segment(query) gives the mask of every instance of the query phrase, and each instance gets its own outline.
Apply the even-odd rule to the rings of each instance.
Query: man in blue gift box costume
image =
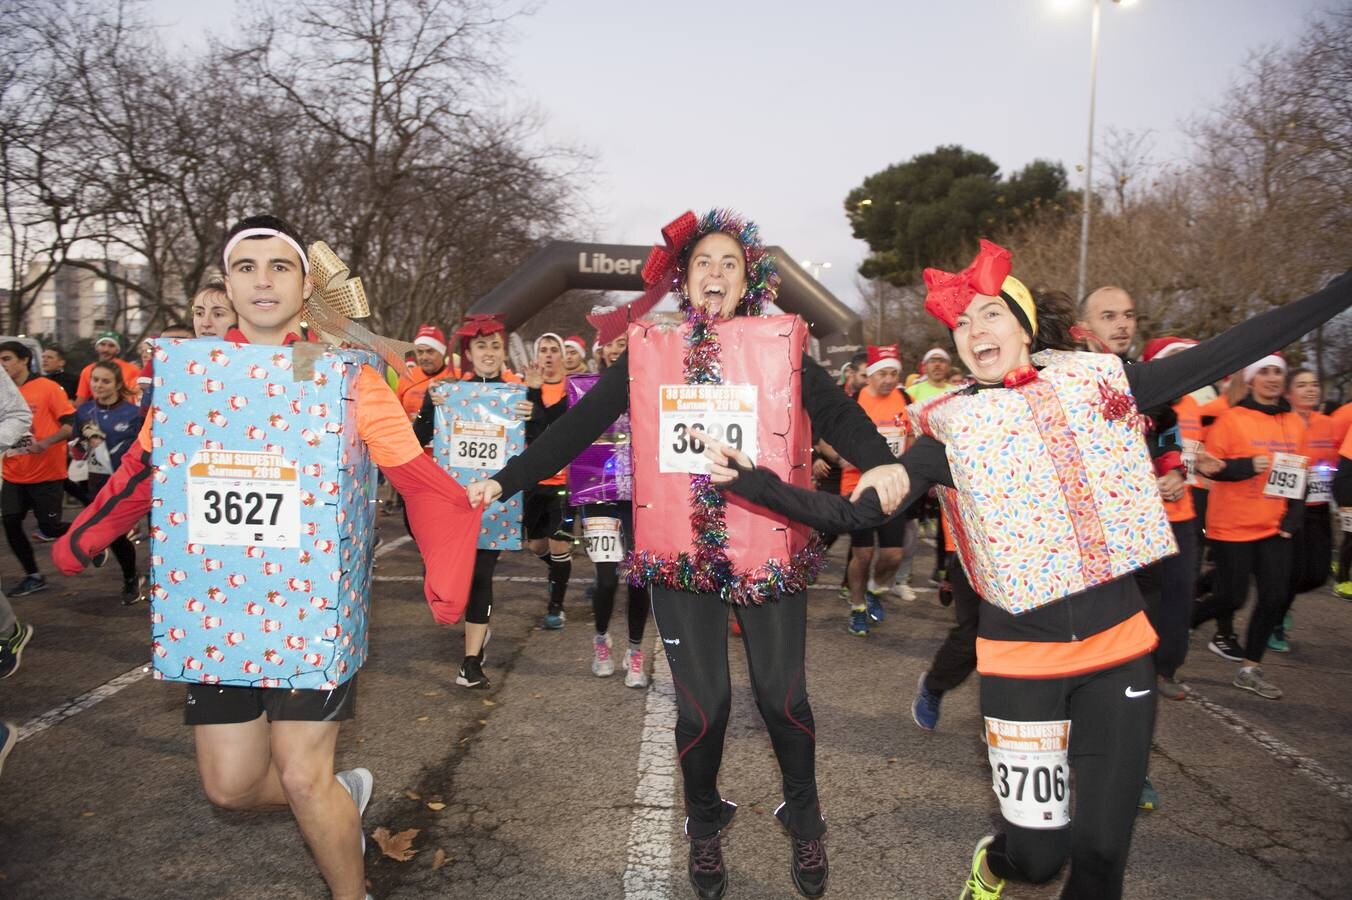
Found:
[[[59,569],[71,575],[153,508],[153,565],[161,569],[151,592],[156,634],[186,607],[199,615],[182,629],[164,631],[166,645],[197,629],[219,629],[199,658],[180,659],[156,640],[156,675],[189,682],[184,721],[194,726],[198,768],[209,801],[230,809],[290,808],[335,899],[365,896],[361,812],[371,796],[372,776],[365,768],[333,774],[339,723],[355,714],[356,671],[364,660],[372,534],[361,511],[314,495],[339,492],[340,478],[356,491],[374,462],[406,500],[411,530],[428,567],[423,589],[437,622],[456,622],[464,610],[479,518],[462,489],[425,455],[373,355],[324,345],[314,324],[352,344],[359,333],[390,357],[388,344],[332,310],[320,290],[355,283],[330,251],[313,263],[294,227],[270,215],[240,221],[228,233],[223,255],[227,292],[240,320],[221,343],[192,341],[163,347],[163,380],[137,446],[127,453],[121,467],[52,551]],[[218,475],[222,465],[199,469],[196,460],[271,455],[281,461],[299,489],[296,535],[275,544],[261,531],[245,536],[244,547],[211,544],[199,537],[212,515],[210,494],[182,496],[183,471]],[[345,372],[350,393],[335,406],[292,400],[286,414],[266,415],[268,398],[322,396],[335,372]],[[337,443],[346,470],[323,482],[306,481],[321,465],[305,462],[310,448]],[[242,556],[255,563],[207,589],[198,573]],[[270,377],[260,365],[241,364],[255,351],[249,344],[291,348],[270,356]],[[241,662],[230,654],[270,633],[272,651]],[[169,450],[184,432],[200,438],[191,463]],[[266,591],[267,578],[295,570],[281,590]],[[175,569],[164,560],[202,560]],[[312,596],[287,597],[291,588]],[[242,363],[227,365],[232,352]]]

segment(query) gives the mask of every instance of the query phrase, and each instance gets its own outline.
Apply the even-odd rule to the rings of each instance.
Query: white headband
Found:
[[[922,359],[922,365],[932,359],[937,358],[941,358],[947,361],[951,362],[951,357],[946,351],[941,348],[933,348],[927,352]]]
[[[289,236],[275,229],[259,227],[246,229],[240,232],[230,239],[224,248],[223,257],[226,272],[230,271],[230,254],[237,244],[242,240],[255,237],[278,237],[293,248],[299,256],[305,274],[309,273],[309,262],[306,254],[297,241]]]

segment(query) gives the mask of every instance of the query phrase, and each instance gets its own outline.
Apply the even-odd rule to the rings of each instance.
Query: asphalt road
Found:
[[[565,630],[542,632],[544,567],[528,554],[503,557],[487,665],[493,689],[472,692],[453,685],[462,650],[459,629],[433,625],[421,597],[419,556],[394,518],[384,518],[369,662],[363,672],[357,719],[341,731],[339,765],[371,768],[376,792],[364,819],[365,831],[418,829],[410,861],[389,860],[370,839],[365,864],[377,898],[685,898],[685,843],[671,732],[671,686],[659,661],[652,690],[626,689],[619,675],[601,680],[590,674],[590,613],[581,601],[591,564],[578,555]],[[190,731],[181,724],[182,688],[147,677],[147,607],[121,607],[115,571],[51,579],[51,590],[14,601],[18,614],[38,628],[19,673],[0,685],[0,717],[28,728],[0,776],[0,898],[318,898],[327,894],[288,814],[223,813],[207,804],[197,785]],[[1132,898],[1330,898],[1344,896],[1352,877],[1352,662],[1352,605],[1319,591],[1299,598],[1290,655],[1270,654],[1266,671],[1287,693],[1276,703],[1231,688],[1233,666],[1208,653],[1199,633],[1184,672],[1200,699],[1162,703],[1151,770],[1163,807],[1137,820],[1126,892]],[[867,639],[850,637],[834,589],[820,589],[810,604],[808,674],[819,737],[818,766],[832,868],[830,897],[956,897],[976,838],[989,831],[997,811],[979,731],[975,679],[946,697],[939,731],[923,734],[909,719],[915,683],[952,618],[927,589],[913,605],[890,601],[888,620]],[[788,842],[770,813],[781,800],[773,756],[749,694],[742,652],[733,643],[734,709],[720,789],[741,808],[724,842],[733,898],[791,898]],[[1054,898],[1055,885],[1006,888],[1007,898]],[[0,577],[12,585],[20,573],[1,550]],[[611,630],[622,646],[623,598]],[[838,583],[839,558],[821,581]]]

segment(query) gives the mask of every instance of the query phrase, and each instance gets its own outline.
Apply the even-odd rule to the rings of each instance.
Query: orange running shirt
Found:
[[[1306,426],[1297,413],[1289,412],[1272,415],[1244,406],[1236,406],[1217,419],[1208,432],[1205,447],[1210,454],[1224,461],[1280,453],[1307,455],[1305,445]],[[1260,474],[1242,481],[1213,481],[1207,511],[1206,530],[1209,538],[1239,543],[1260,540],[1276,535],[1287,507],[1285,499],[1263,496],[1267,476]]]
[[[1180,442],[1186,451],[1186,441],[1202,442],[1204,434],[1201,422],[1200,406],[1190,395],[1186,395],[1173,405],[1177,420]],[[1185,486],[1182,497],[1175,501],[1164,501],[1167,518],[1171,523],[1189,521],[1197,517],[1191,492],[1193,488]]]
[[[543,402],[546,407],[551,407],[564,400],[566,393],[566,378],[555,383],[542,383],[542,392]],[[548,486],[564,486],[567,482],[567,467],[539,484]]]
[[[895,440],[898,434],[903,442],[909,430],[908,426],[909,420],[906,414],[907,403],[904,394],[898,390],[885,397],[879,397],[866,385],[855,398],[870,419],[889,442]],[[843,496],[849,496],[860,481],[861,471],[857,468],[848,464],[842,467],[841,487],[840,492]],[[904,443],[900,449],[905,450]]]
[[[35,440],[42,440],[56,433],[61,427],[60,418],[74,415],[74,407],[60,385],[47,378],[31,376],[18,389],[32,411],[31,433]],[[64,480],[67,474],[67,447],[65,441],[57,441],[39,454],[23,453],[4,457],[2,475],[4,481],[20,484],[28,484]]]
[[[138,380],[141,374],[141,369],[134,364],[120,358],[114,359],[122,371],[124,382],[128,390],[135,394],[139,393],[138,386]],[[83,402],[93,398],[89,380],[94,363],[90,363],[84,367],[79,377],[77,388],[77,400]]]

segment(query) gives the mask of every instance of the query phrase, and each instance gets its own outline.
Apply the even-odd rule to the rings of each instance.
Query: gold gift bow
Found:
[[[414,350],[414,344],[376,334],[352,319],[370,316],[369,303],[360,278],[350,276],[350,270],[324,241],[317,241],[309,247],[310,276],[316,288],[305,304],[304,313],[307,324],[318,329],[336,342],[374,351],[397,373],[403,373],[407,356]]]

